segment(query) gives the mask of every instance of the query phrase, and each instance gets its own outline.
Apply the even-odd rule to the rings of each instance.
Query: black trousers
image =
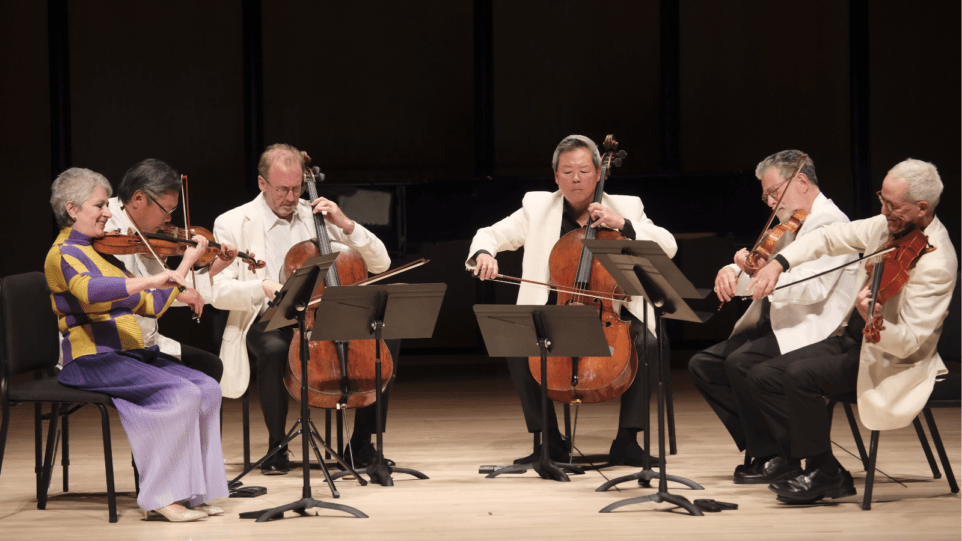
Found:
[[[769,457],[780,453],[780,448],[769,430],[765,419],[761,414],[757,403],[748,388],[747,375],[752,368],[780,355],[780,349],[769,320],[763,319],[755,329],[741,334],[698,353],[690,359],[688,367],[695,385],[729,432],[740,451],[748,450],[749,455],[756,457]]]
[[[747,379],[750,391],[757,402],[770,430],[786,457],[799,459],[831,452],[830,429],[831,423],[826,411],[825,396],[834,396],[855,391],[858,377],[862,324],[853,332],[830,338],[791,352],[754,367],[749,371]]]
[[[223,364],[220,358],[216,355],[207,351],[181,343],[181,357],[180,362],[188,367],[199,371],[209,376],[219,382],[223,373]]]
[[[286,436],[289,394],[283,381],[291,340],[293,336],[293,327],[289,327],[265,332],[267,321],[253,324],[246,338],[249,356],[256,374],[258,393],[264,418],[269,434],[269,443],[271,447],[280,444]],[[382,432],[386,424],[389,398],[397,370],[400,340],[385,340],[395,365],[395,370],[379,403],[363,408],[359,408],[355,414],[354,428],[352,438],[368,439],[376,430],[377,407],[381,407],[382,417]]]
[[[658,359],[657,342],[654,335],[643,326],[641,322],[624,308],[621,317],[630,321],[636,332],[635,346],[639,354],[639,371],[629,388],[622,394],[618,428],[643,429],[646,423],[643,413],[643,404],[649,400],[651,393],[651,386],[647,381],[657,382]],[[513,384],[520,399],[528,432],[541,432],[541,387],[529,370],[528,358],[511,357],[506,359]],[[549,404],[547,419],[549,428],[557,429],[558,425],[554,404]],[[647,356],[649,367],[648,378],[642,371],[643,355]],[[668,358],[669,348],[667,337],[663,337],[664,356]],[[645,334],[648,338],[647,351],[644,347]]]

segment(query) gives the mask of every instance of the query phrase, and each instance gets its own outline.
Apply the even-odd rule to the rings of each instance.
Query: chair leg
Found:
[[[70,462],[69,457],[69,414],[63,416],[62,429],[62,434],[63,448],[61,456],[61,461],[63,481],[63,492],[69,492],[69,466]],[[64,409],[69,411],[71,404],[65,404]]]
[[[251,460],[250,459],[250,414],[249,389],[242,395],[242,413],[243,435],[244,469],[245,472],[250,469]]]
[[[34,430],[35,444],[35,466],[36,488],[38,496],[41,492],[42,474],[43,469],[42,464],[43,452],[42,423],[41,419],[43,415],[42,409],[43,404],[39,402],[34,404],[35,422]]]
[[[101,413],[102,421],[102,430],[104,446],[104,452],[108,500],[109,522],[114,524],[118,521],[112,457],[112,451],[109,420],[107,409],[103,404],[96,404]]]
[[[139,496],[140,489],[139,478],[139,472],[134,458],[132,454],[131,461],[131,465],[133,469],[134,473],[135,487],[135,494]]]
[[[941,478],[941,472],[935,459],[922,426],[920,418],[917,416],[913,421],[913,426],[914,426],[924,453],[928,461],[931,470],[933,474],[933,478],[937,479]]]
[[[0,425],[0,471],[2,471],[2,467],[6,441],[9,429],[9,404],[5,395],[2,398],[2,404],[0,404],[0,409],[2,409],[2,425]]]
[[[564,435],[566,444],[568,448],[567,450],[569,454],[573,451],[573,443],[571,439],[571,410],[569,404],[565,403],[563,406],[563,410],[565,431]]]
[[[860,458],[862,461],[864,469],[867,473],[870,469],[874,469],[874,463],[870,464],[871,460],[866,453],[863,440],[859,431],[857,423],[855,419],[851,404],[843,403],[843,407],[858,450]],[[877,435],[874,436],[877,442]]]
[[[54,445],[59,417],[60,403],[53,403],[48,426],[47,446],[44,454],[41,481],[37,496],[38,501],[37,506],[38,509],[45,509],[48,493],[48,489],[52,474],[54,455],[53,457]]]
[[[926,418],[933,441],[939,454],[940,459],[951,489],[951,493],[959,493],[959,487],[953,472],[940,436],[933,416],[930,409],[926,408],[923,412]]]
[[[344,429],[344,413],[345,409],[341,408],[336,411],[336,419],[337,441],[337,454],[344,457],[344,443],[343,439]]]
[[[677,454],[677,447],[674,415],[673,400],[673,396],[670,365],[670,358],[664,360],[665,365],[664,376],[666,380],[664,388],[665,392],[666,412],[668,430],[669,448],[669,454],[673,455]]]
[[[869,454],[869,466],[867,470],[862,507],[863,510],[870,510],[871,506],[875,472],[879,437],[880,431],[872,431],[871,436]]]
[[[331,443],[332,427],[332,414],[331,409],[325,409],[325,441],[329,444]],[[325,460],[331,459],[332,457],[329,451],[325,449],[325,453],[324,456]]]

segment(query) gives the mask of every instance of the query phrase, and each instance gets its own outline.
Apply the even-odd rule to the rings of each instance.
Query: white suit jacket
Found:
[[[470,258],[480,250],[484,250],[496,256],[498,252],[524,247],[522,278],[542,282],[549,282],[548,262],[551,250],[560,237],[564,198],[560,191],[554,192],[529,192],[524,196],[522,208],[492,226],[479,229],[470,246],[466,269],[473,270],[476,262]],[[633,196],[622,196],[603,194],[602,203],[627,220],[631,221],[637,240],[651,240],[657,242],[669,257],[673,257],[678,249],[675,239],[666,229],[656,226],[646,217],[641,199]],[[548,300],[549,292],[545,287],[532,284],[522,283],[518,294],[517,305],[543,305]],[[643,297],[635,296],[627,306],[628,310],[638,318],[643,320]],[[649,307],[648,327],[654,332],[655,322],[653,310]]]
[[[145,347],[157,345],[162,352],[179,358],[181,354],[181,347],[180,343],[159,333],[158,328],[158,323],[156,318],[137,315],[136,320],[142,332]],[[147,277],[155,275],[163,271],[165,267],[150,254],[131,254],[114,256],[124,264],[127,270],[135,277]],[[117,197],[113,197],[108,200],[108,207],[112,215],[105,225],[105,232],[120,232],[126,234],[132,225],[123,209],[123,205]],[[186,287],[196,289],[207,304],[211,302],[212,286],[207,269],[188,273]],[[172,306],[187,306],[186,304],[175,299]]]
[[[903,289],[881,306],[884,325],[878,345],[862,340],[857,388],[859,412],[863,425],[872,430],[896,429],[907,425],[919,414],[932,391],[936,376],[947,371],[936,349],[957,277],[958,268],[957,255],[945,228],[936,217],[923,232],[936,250],[921,257]],[[780,253],[791,266],[825,254],[872,253],[890,238],[885,216],[879,216],[846,224],[831,224],[795,242]],[[850,302],[849,315],[855,304],[855,296],[868,280],[864,262],[858,265],[858,278]]]
[[[853,264],[843,270],[825,275],[775,292],[771,297],[770,317],[773,330],[782,354],[804,347],[829,337],[847,318],[851,292],[855,286],[857,267]],[[849,223],[848,217],[829,199],[820,193],[813,203],[811,213],[797,232],[796,239],[801,239],[829,223]],[[853,253],[835,256],[824,256],[791,268],[780,276],[777,286],[788,284],[819,273],[856,259]],[[732,335],[734,337],[754,327],[761,316],[763,301],[755,301],[735,325]],[[738,272],[738,267],[732,264],[731,268]]]
[[[220,383],[223,396],[233,398],[243,395],[249,383],[250,369],[246,341],[247,332],[268,300],[263,292],[262,283],[267,277],[266,268],[251,271],[243,261],[238,260],[214,277],[212,306],[230,311],[222,342],[220,356],[224,364],[224,372]],[[240,250],[259,255],[266,254],[263,215],[258,205],[258,198],[263,199],[263,194],[259,194],[253,201],[224,213],[215,220],[213,233],[219,242],[226,242]],[[378,238],[357,222],[354,232],[349,236],[336,226],[325,221],[331,242],[340,242],[356,249],[362,257],[371,273],[378,273],[388,269],[390,265],[390,258],[384,245]],[[309,224],[313,223],[312,208],[306,200],[300,200],[296,209],[300,218]]]

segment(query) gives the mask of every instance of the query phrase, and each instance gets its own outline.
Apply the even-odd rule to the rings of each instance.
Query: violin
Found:
[[[547,364],[547,380],[548,396],[553,400],[569,404],[596,403],[610,400],[624,393],[632,383],[637,372],[638,358],[634,345],[635,333],[630,323],[619,318],[614,312],[613,301],[628,299],[614,279],[583,245],[582,239],[598,239],[614,240],[625,239],[617,232],[588,226],[567,233],[554,245],[549,258],[550,284],[558,289],[557,304],[588,304],[595,307],[612,353],[612,357],[549,357]],[[609,134],[603,144],[607,151],[603,157],[601,174],[594,195],[594,202],[601,203],[606,178],[611,165],[618,167],[625,156],[624,151],[617,151],[617,142]],[[529,367],[535,379],[541,383],[541,357],[529,357]]]
[[[871,293],[867,313],[872,321],[867,322],[862,331],[868,341],[872,343],[879,343],[880,333],[884,328],[882,314],[875,315],[875,304],[883,304],[900,292],[908,281],[911,270],[915,267],[921,256],[936,249],[928,244],[928,238],[917,228],[913,226],[894,236],[879,249],[895,249],[877,258],[877,261],[866,263],[866,270],[871,278]]]
[[[809,215],[804,209],[798,209],[792,215],[789,221],[780,224],[766,231],[761,242],[751,251],[745,262],[746,274],[751,277],[775,254],[793,241],[797,233]]]
[[[372,404],[376,397],[376,340],[309,341],[310,358],[308,362],[308,402],[310,406],[322,408],[360,408]],[[367,278],[368,272],[363,259],[357,251],[346,245],[332,243],[326,229],[324,217],[320,214],[313,214],[317,239],[301,242],[290,248],[285,258],[283,272],[289,277],[311,257],[339,251],[338,257],[328,271],[323,282],[312,295],[310,305],[315,305],[322,300],[324,288],[360,283]],[[300,330],[295,330],[291,343],[284,383],[291,395],[300,400],[302,375],[300,357]],[[385,342],[381,339],[382,392],[393,375],[393,359]],[[307,167],[304,180],[311,201],[318,199],[316,184],[318,178],[323,178],[318,167],[313,170]],[[315,310],[307,310],[305,320],[306,328],[313,329]],[[304,154],[309,165],[311,159]]]
[[[188,247],[197,245],[192,239],[193,235],[202,235],[210,241],[206,252],[196,261],[195,268],[204,268],[208,266],[218,257],[224,260],[230,259],[219,243],[215,242],[213,234],[207,229],[200,227],[191,227],[189,235],[183,229],[167,225],[156,234],[144,233],[143,238],[136,234],[125,234],[117,232],[107,233],[101,238],[93,239],[92,246],[97,252],[115,255],[144,254],[153,253],[162,258],[182,256]],[[247,262],[251,270],[262,268],[267,264],[263,261],[256,260],[253,254],[238,252],[237,257]]]
[[[751,277],[776,253],[794,240],[795,235],[809,215],[806,211],[799,209],[795,211],[789,221],[769,229],[785,196],[804,165],[808,157],[805,153],[800,155],[794,171],[788,179],[786,186],[773,207],[769,217],[745,262],[745,271],[740,270],[735,281],[740,282],[737,295],[741,295],[743,286],[747,286],[747,282],[741,278],[744,273]],[[718,310],[722,309],[725,304],[724,299],[719,305]]]

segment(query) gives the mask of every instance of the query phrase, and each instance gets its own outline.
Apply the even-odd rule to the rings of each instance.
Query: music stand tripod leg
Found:
[[[388,298],[386,294],[381,294],[379,300],[376,320],[372,323],[376,342],[376,360],[375,367],[376,387],[375,391],[376,425],[376,456],[375,463],[366,468],[366,472],[373,483],[377,483],[383,486],[393,486],[392,473],[401,473],[410,475],[418,479],[430,479],[423,473],[414,469],[391,466],[385,462],[383,452],[383,434],[382,388],[381,333],[383,326],[383,318]]]
[[[307,377],[301,377],[301,416],[300,423],[302,427],[300,431],[302,439],[302,465],[303,479],[302,498],[296,501],[286,505],[264,510],[241,513],[239,518],[255,518],[257,522],[264,522],[274,519],[283,518],[285,511],[294,511],[303,516],[307,516],[307,509],[314,508],[322,508],[345,512],[359,518],[369,518],[366,514],[350,506],[325,502],[312,498],[310,480],[310,453],[309,446],[311,437],[309,400],[307,382]],[[300,355],[301,359],[301,374],[307,374],[307,361],[309,356],[305,320],[306,301],[301,301],[298,306],[297,318],[300,331],[301,343]],[[333,481],[329,480],[329,483],[333,491]],[[325,467],[324,472],[329,476]]]
[[[539,459],[533,463],[513,465],[501,468],[487,475],[486,478],[494,478],[501,474],[514,473],[523,473],[532,467],[543,479],[552,479],[563,482],[571,482],[565,471],[577,474],[584,474],[584,470],[572,464],[558,463],[550,459],[547,440],[544,436],[547,432],[547,410],[548,406],[547,389],[547,354],[550,342],[542,332],[543,326],[538,313],[534,313],[535,325],[538,330],[539,346],[541,350],[541,389],[542,443]]]
[[[702,512],[685,497],[668,493],[667,486],[668,476],[666,472],[666,460],[661,460],[659,475],[659,485],[658,492],[647,496],[622,500],[609,505],[602,509],[600,513],[607,513],[613,510],[630,504],[646,502],[667,503],[672,503],[686,510],[693,516],[703,516]],[[665,360],[658,358],[658,407],[659,451],[661,457],[665,457],[665,407],[664,378]],[[656,307],[656,338],[658,342],[659,357],[662,357],[662,320],[660,311]],[[682,482],[697,490],[703,490],[702,486],[681,477],[671,476],[673,481]]]

